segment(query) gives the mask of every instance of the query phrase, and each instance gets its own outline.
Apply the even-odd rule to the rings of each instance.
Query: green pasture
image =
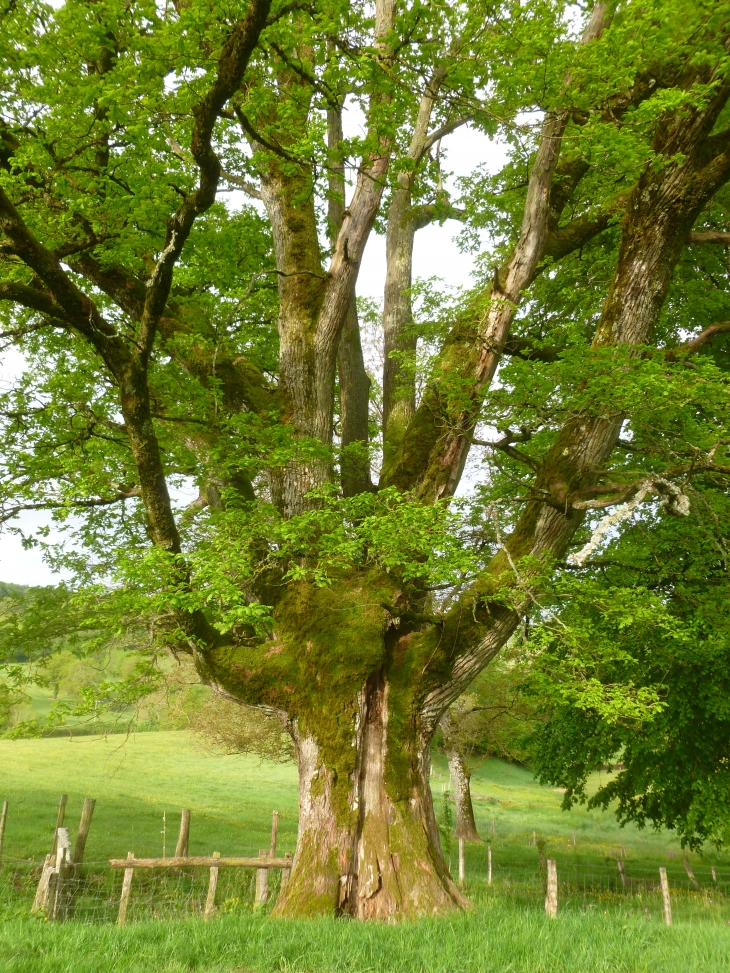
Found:
[[[466,846],[467,890],[476,908],[468,915],[396,926],[362,925],[340,920],[284,922],[253,914],[251,880],[228,873],[240,886],[235,898],[220,888],[218,917],[207,924],[197,917],[151,920],[144,904],[144,881],[135,879],[130,925],[118,931],[113,924],[49,923],[28,917],[35,868],[50,848],[60,793],[68,793],[66,820],[73,838],[85,795],[97,800],[86,856],[90,871],[106,881],[106,859],[134,851],[138,857],[161,855],[165,812],[167,854],[173,853],[182,806],[192,809],[190,853],[254,854],[268,846],[272,809],[280,811],[279,852],[294,851],[297,819],[297,780],[294,766],[263,763],[254,757],[212,756],[198,747],[185,732],[162,732],[123,736],[0,741],[0,799],[10,801],[0,885],[0,969],[4,973],[89,973],[103,968],[124,973],[147,971],[342,971],[551,971],[711,971],[730,969],[730,859],[714,852],[689,857],[701,890],[690,886],[677,842],[669,835],[618,828],[610,814],[560,811],[561,794],[536,784],[528,770],[491,759],[474,767],[472,782],[478,828],[493,850],[493,885],[486,885],[487,842]],[[544,915],[538,849],[532,842],[534,832],[558,863],[561,915],[551,923]],[[663,926],[657,883],[659,865],[667,867],[673,892],[674,927]],[[436,754],[432,784],[437,812],[443,822],[447,767]],[[615,859],[623,853],[627,876],[638,884],[629,895],[621,887]],[[106,916],[113,916],[117,900],[110,896]],[[446,852],[456,865],[456,840]],[[713,864],[719,885],[711,880]]]
[[[101,737],[54,738],[43,740],[0,740],[0,799],[9,799],[10,807],[5,849],[8,857],[41,859],[50,848],[60,793],[68,793],[66,820],[73,838],[85,796],[97,799],[85,860],[94,862],[135,852],[136,857],[153,857],[162,855],[163,811],[166,817],[166,853],[173,854],[182,806],[191,809],[190,854],[256,854],[260,848],[268,848],[272,810],[280,811],[279,850],[295,851],[297,821],[297,784],[295,767],[263,764],[255,757],[211,756],[192,744],[187,733],[177,731]]]
[[[60,793],[68,793],[66,821],[73,834],[85,795],[98,800],[86,853],[88,862],[98,862],[134,851],[138,857],[161,855],[164,811],[167,854],[173,850],[182,806],[192,810],[191,854],[222,853],[248,855],[268,846],[272,810],[279,810],[279,851],[295,851],[297,818],[297,780],[294,765],[275,765],[250,756],[215,756],[203,750],[183,731],[100,737],[55,738],[43,740],[0,740],[0,800],[9,799],[10,809],[5,845],[5,859],[42,859],[50,846]],[[532,835],[545,840],[547,856],[558,860],[559,873],[577,868],[582,875],[604,876],[604,883],[618,880],[616,858],[624,852],[627,876],[657,875],[657,867],[664,864],[674,885],[688,885],[679,844],[671,834],[618,827],[612,815],[575,809],[567,814],[560,809],[561,794],[536,784],[528,769],[488,759],[475,765],[471,782],[479,833],[492,841],[495,878],[537,873],[539,859]],[[691,865],[701,885],[710,886],[713,863],[720,884],[730,883],[730,859],[708,848],[705,855],[690,855]],[[443,820],[443,787],[449,785],[445,759],[434,755],[432,785],[437,813]],[[467,845],[467,877],[475,878],[486,875],[486,844]],[[453,865],[456,861],[456,839],[449,850]]]
[[[199,920],[131,925],[122,929],[67,924],[63,926],[28,922],[0,924],[0,970],[4,973],[131,973],[328,973],[624,973],[718,973],[730,965],[730,927],[711,924],[678,924],[668,929],[655,921],[613,913],[586,916],[567,914],[551,922],[534,909],[509,906],[496,901],[472,914],[447,920],[428,920],[394,926],[359,924],[335,920],[277,921],[248,916],[225,916],[205,924]]]

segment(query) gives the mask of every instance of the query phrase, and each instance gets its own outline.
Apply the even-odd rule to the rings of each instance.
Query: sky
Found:
[[[417,232],[414,253],[414,278],[438,277],[451,287],[469,286],[474,265],[474,255],[461,253],[455,241],[462,227],[457,221],[447,221],[441,226],[434,224]],[[478,164],[487,163],[491,171],[497,171],[505,159],[505,148],[501,145],[490,141],[482,134],[464,126],[454,132],[442,144],[446,153],[443,162],[444,172],[453,174],[444,180],[447,189],[457,177],[468,175]],[[20,537],[9,532],[5,526],[0,523],[0,581],[24,585],[44,585],[57,583],[60,579],[44,562],[38,548],[24,549]],[[385,238],[372,233],[367,245],[360,271],[357,290],[360,296],[381,300],[385,277]],[[5,388],[22,370],[25,365],[21,356],[11,350],[0,353],[0,387]],[[25,512],[12,522],[29,534],[45,526],[51,526],[50,540],[60,536],[54,531],[50,515],[43,512]]]

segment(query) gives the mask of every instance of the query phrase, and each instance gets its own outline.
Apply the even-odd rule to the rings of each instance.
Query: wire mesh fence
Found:
[[[182,868],[137,869],[134,874],[126,915],[126,922],[155,919],[176,919],[205,914],[210,884],[209,868]],[[87,862],[76,869],[64,881],[64,900],[62,916],[65,920],[92,923],[105,923],[118,921],[125,870],[109,868],[109,861]],[[31,914],[43,866],[43,862],[24,859],[5,859],[0,870],[0,919],[25,917]],[[215,892],[215,912],[222,913],[254,910],[256,873],[254,869],[220,867]],[[268,902],[275,901],[280,885],[280,871],[270,869],[268,883]],[[39,918],[49,918],[50,906],[37,912]]]
[[[658,869],[626,862],[625,884],[616,868],[609,865],[582,866],[558,861],[558,898],[560,911],[590,911],[616,907],[661,916],[661,897]],[[205,917],[209,893],[210,869],[201,867],[135,869],[126,914],[126,922]],[[65,881],[63,920],[87,923],[117,923],[125,870],[109,868],[109,861],[87,862],[74,870]],[[489,887],[482,873],[467,874],[466,893],[495,896],[541,910],[545,900],[545,877],[538,867],[496,860],[493,866],[493,880]],[[0,869],[0,918],[30,917],[43,865],[41,861],[5,858]],[[672,882],[672,898],[679,918],[688,918],[710,911],[730,917],[730,884],[725,880],[696,888],[690,880]],[[215,914],[253,912],[256,893],[256,869],[220,867],[215,894]],[[281,870],[268,870],[268,906],[277,900],[281,879]],[[49,917],[46,909],[35,914],[41,920]]]
[[[659,872],[657,866],[619,860],[604,863],[579,864],[557,857],[560,886],[567,892],[608,893],[630,897],[660,891]],[[516,887],[540,885],[542,874],[539,867],[521,863],[503,862],[495,857],[493,866],[495,883]],[[672,889],[687,896],[699,893],[703,896],[711,893],[726,900],[730,895],[730,882],[724,874],[719,881],[714,880],[709,884],[694,883],[686,876],[678,876],[679,869],[675,868],[672,877]],[[623,873],[618,866],[618,861],[622,861]]]

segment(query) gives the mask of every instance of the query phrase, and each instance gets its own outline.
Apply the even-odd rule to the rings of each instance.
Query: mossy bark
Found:
[[[300,779],[300,813],[298,843],[291,876],[274,909],[280,917],[338,913],[360,919],[395,919],[448,913],[469,904],[449,876],[438,842],[429,784],[429,763],[415,729],[406,738],[395,728],[404,725],[391,710],[398,699],[382,671],[372,674],[358,694],[356,715],[349,757],[352,772],[342,781],[337,767],[329,766],[315,734],[297,739]],[[401,776],[404,761],[408,767],[405,779]]]
[[[406,616],[396,616],[403,594],[386,573],[363,571],[344,575],[328,587],[290,582],[280,593],[275,609],[275,638],[264,644],[221,648],[212,657],[212,679],[237,699],[285,713],[297,748],[300,781],[298,841],[291,876],[274,910],[277,916],[340,914],[361,918],[395,918],[446,913],[469,905],[449,875],[440,849],[429,784],[430,733],[425,732],[420,716],[426,684],[417,677],[425,671],[434,647],[408,627]]]

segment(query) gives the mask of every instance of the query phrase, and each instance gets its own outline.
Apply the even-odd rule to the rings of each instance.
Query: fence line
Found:
[[[261,859],[247,859],[257,867],[233,868],[198,866],[188,868],[177,863],[168,867],[129,869],[135,878],[130,882],[124,919],[127,923],[155,919],[172,919],[196,916],[210,919],[214,913],[250,911],[256,907],[256,877]],[[64,886],[66,900],[73,903],[73,912],[67,916],[69,921],[92,923],[118,923],[126,868],[110,868],[108,860],[87,862],[78,873],[69,875]],[[626,891],[613,877],[610,887],[597,876],[570,870],[558,862],[557,887],[560,909],[597,908],[606,902],[636,903],[643,908],[653,900],[652,913],[662,915],[662,900],[658,868],[652,878],[632,883],[627,879]],[[466,882],[467,893],[484,889],[484,893],[528,902],[541,909],[547,889],[537,867],[530,869],[520,865],[504,865],[493,859],[492,885],[488,885],[484,876]],[[28,916],[41,862],[6,857],[0,875],[0,914]],[[726,883],[698,892],[688,883],[671,882],[673,904],[681,917],[684,902],[704,902],[725,906],[730,904],[730,889]],[[269,880],[268,901],[274,901],[285,876],[273,867]],[[209,899],[213,885],[213,900]],[[205,862],[218,860],[212,857]]]
[[[29,910],[49,919],[108,922],[197,915],[209,920],[215,913],[262,907],[288,882],[293,858],[276,856],[279,821],[278,811],[273,811],[270,848],[259,851],[259,857],[227,856],[215,851],[212,856],[188,855],[191,810],[182,808],[175,857],[165,857],[166,817],[163,813],[163,858],[137,858],[130,851],[126,858],[83,863],[95,805],[93,798],[85,798],[75,845],[72,851],[69,830],[64,823],[68,795],[60,797],[51,851],[43,861],[10,857],[3,853],[3,840],[9,805],[5,801],[0,819],[0,918],[7,914],[28,915]],[[486,870],[485,892],[491,895],[514,896],[531,902],[543,898],[547,915],[556,917],[559,907],[589,906],[588,897],[628,901],[648,896],[661,896],[664,918],[668,925],[673,920],[670,894],[680,901],[698,901],[721,906],[730,901],[730,887],[727,881],[718,881],[715,865],[711,865],[712,885],[701,888],[685,856],[682,865],[686,877],[668,876],[666,869],[626,860],[626,850],[602,863],[583,864],[567,857],[547,859],[545,838],[533,831],[530,843],[540,854],[531,861],[503,861],[496,840],[496,821],[492,819],[492,841],[488,839],[485,855],[476,845],[466,858],[464,839],[458,840],[458,882],[467,892],[479,889],[485,875],[467,875],[467,864]]]

